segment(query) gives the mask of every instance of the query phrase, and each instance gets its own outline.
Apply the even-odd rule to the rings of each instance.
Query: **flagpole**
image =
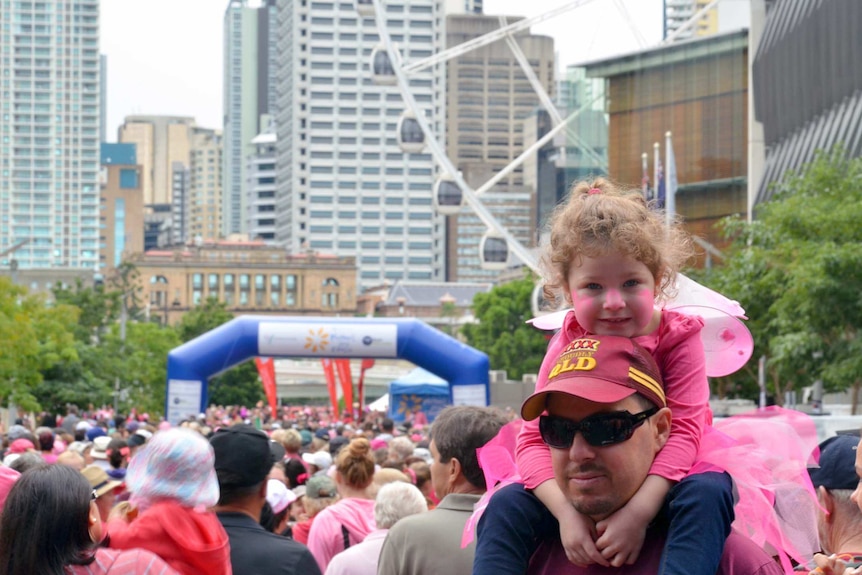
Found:
[[[642,193],[645,200],[649,200],[649,193],[648,170],[648,155],[645,151],[641,156],[642,162]]]
[[[676,215],[675,204],[675,198],[677,183],[675,160],[672,147],[672,133],[668,130],[665,135],[666,150],[665,151],[665,182],[666,198],[665,202],[666,218],[668,229],[672,226]]]
[[[654,142],[654,170],[653,187],[654,185],[656,199],[658,200],[659,186],[660,182],[659,181],[660,152],[660,145],[658,142]]]

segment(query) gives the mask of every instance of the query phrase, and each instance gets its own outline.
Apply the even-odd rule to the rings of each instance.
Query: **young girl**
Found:
[[[667,400],[674,416],[669,440],[655,460],[647,480],[627,504],[598,525],[575,511],[555,482],[548,447],[542,442],[537,421],[525,422],[518,439],[517,464],[524,485],[509,485],[493,496],[479,524],[474,575],[524,573],[539,541],[557,529],[569,560],[578,565],[596,564],[617,567],[634,562],[641,550],[647,525],[665,508],[661,518],[669,522],[668,536],[662,559],[662,573],[715,574],[733,521],[732,483],[726,472],[690,473],[704,428],[712,423],[703,346],[700,336],[703,320],[654,306],[668,296],[676,273],[692,252],[690,241],[679,226],[665,227],[663,214],[650,210],[641,196],[622,193],[604,179],[575,184],[568,202],[556,210],[551,223],[550,247],[545,259],[553,274],[546,284],[546,296],[562,296],[572,307],[560,331],[551,340],[538,377],[537,390],[546,385],[549,368],[568,341],[591,334],[633,338],[652,354],[663,374]]]
[[[232,575],[228,536],[214,512],[209,509],[218,502],[219,487],[214,465],[214,452],[208,441],[198,433],[185,428],[175,428],[155,434],[143,450],[131,460],[125,482],[131,494],[130,503],[120,503],[111,513],[107,526],[111,548],[124,549],[141,548],[154,552],[181,575]]]

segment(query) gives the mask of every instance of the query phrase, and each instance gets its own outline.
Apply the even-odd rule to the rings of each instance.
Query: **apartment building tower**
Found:
[[[172,205],[173,174],[175,162],[188,166],[191,141],[191,129],[195,124],[194,118],[188,117],[149,115],[126,116],[123,125],[118,128],[118,142],[136,144],[137,158],[142,168],[141,184],[143,191],[144,204],[148,207],[158,205]]]
[[[443,218],[432,207],[432,189],[438,171],[428,149],[404,151],[398,141],[399,120],[407,109],[392,74],[375,78],[369,63],[383,47],[373,18],[357,12],[355,2],[279,0],[279,97],[277,118],[276,239],[290,254],[308,250],[356,258],[360,289],[395,280],[443,280],[445,265]],[[404,64],[421,60],[441,50],[445,31],[443,0],[388,0],[384,5],[388,33],[399,48]],[[445,78],[442,66],[429,67],[410,76],[410,90],[439,140],[443,141],[445,110]]]
[[[449,61],[447,68],[447,154],[472,188],[477,188],[507,166],[525,150],[523,131],[524,122],[533,114],[540,101],[532,85],[506,42],[501,40],[482,47]],[[524,182],[523,167],[518,167],[480,198],[491,213],[518,241],[527,246],[532,245],[535,219],[534,189],[531,182]],[[447,217],[447,281],[494,282],[500,272],[482,269],[480,265],[480,242],[487,228],[469,208],[464,208],[458,215]],[[552,38],[523,31],[515,35],[515,40],[527,59],[536,77],[548,94],[554,94],[554,43]],[[474,14],[447,15],[447,47],[458,45],[501,28],[499,17]],[[511,23],[521,18],[510,18]]]
[[[19,268],[86,268],[95,271],[99,269],[100,58],[99,53],[99,0],[44,0],[0,3],[0,83],[0,107],[0,253],[0,266],[8,266],[14,257]]]
[[[222,235],[247,232],[247,211],[245,183],[247,179],[246,169],[247,159],[254,151],[253,139],[266,128],[264,116],[274,113],[276,101],[274,76],[276,67],[276,0],[229,0],[224,17],[224,66],[223,89],[224,117],[223,132]]]
[[[189,216],[188,233],[185,242],[193,242],[200,238],[207,240],[212,240],[222,237],[222,226],[223,142],[221,130],[196,127],[192,133],[192,144],[189,169],[189,205],[187,209]]]

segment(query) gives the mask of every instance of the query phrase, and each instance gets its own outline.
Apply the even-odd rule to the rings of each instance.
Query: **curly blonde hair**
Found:
[[[669,228],[665,225],[664,213],[651,209],[639,191],[624,190],[605,178],[597,178],[592,181],[577,182],[572,187],[568,201],[559,205],[549,219],[550,241],[541,260],[546,272],[544,295],[550,301],[558,301],[561,297],[566,303],[572,304],[567,280],[572,266],[583,256],[594,257],[613,252],[624,254],[644,264],[653,275],[659,300],[671,298],[675,275],[693,254],[692,240],[677,221]]]
[[[375,461],[373,457],[368,439],[362,437],[351,440],[349,444],[339,452],[336,458],[336,469],[341,475],[345,483],[353,488],[364,489],[371,484],[375,470]]]

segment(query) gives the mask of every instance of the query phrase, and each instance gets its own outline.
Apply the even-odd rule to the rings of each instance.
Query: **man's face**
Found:
[[[448,465],[439,461],[440,455],[436,447],[434,440],[429,443],[429,450],[433,459],[430,468],[432,487],[438,499],[442,499],[448,492]]]
[[[579,431],[569,449],[551,449],[553,468],[558,485],[577,511],[598,520],[603,519],[627,503],[643,483],[656,454],[666,439],[666,433],[659,432],[655,419],[670,421],[667,410],[653,416],[635,430],[633,436],[624,442],[602,447],[595,447],[588,444]],[[564,394],[554,393],[548,397],[548,412],[552,415],[565,418],[578,422],[593,414],[621,411],[628,411],[634,415],[644,410],[637,398],[630,397],[613,404],[599,404]]]

